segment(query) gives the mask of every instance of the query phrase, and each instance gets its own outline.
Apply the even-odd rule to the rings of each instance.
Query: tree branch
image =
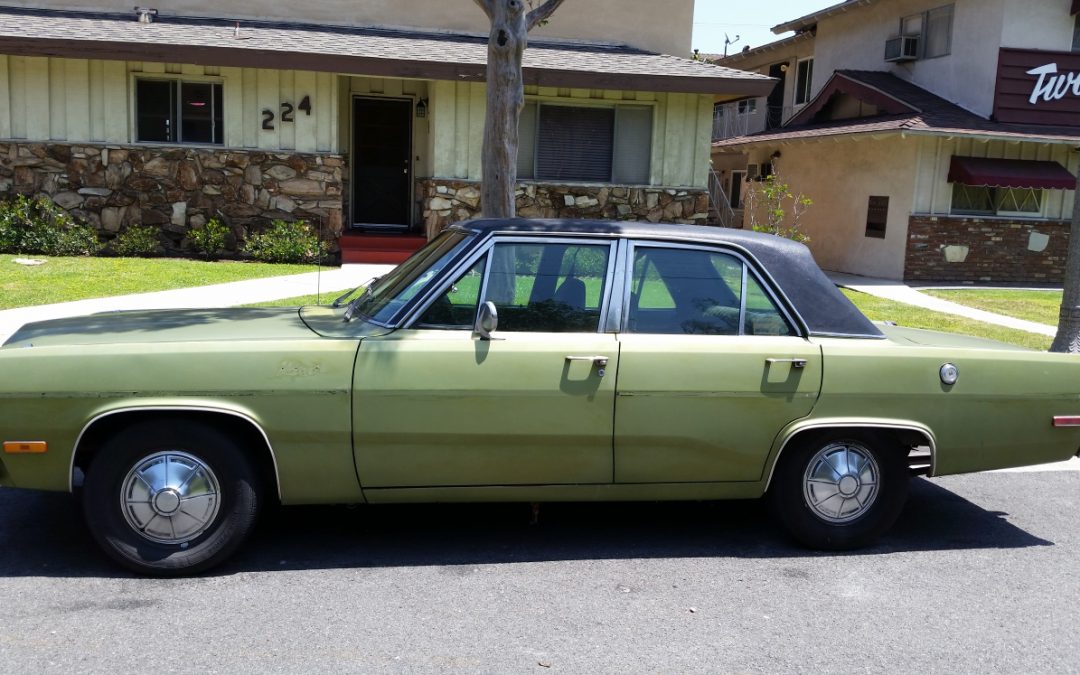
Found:
[[[546,0],[543,5],[529,12],[527,16],[526,31],[532,30],[535,26],[548,19],[553,12],[562,4],[563,0]]]
[[[494,9],[493,4],[496,0],[473,0],[485,13],[489,19],[489,20],[493,18]]]

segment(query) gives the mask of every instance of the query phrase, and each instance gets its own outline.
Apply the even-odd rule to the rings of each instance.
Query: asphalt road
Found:
[[[544,505],[538,525],[530,525],[527,505],[285,508],[265,518],[257,535],[232,563],[207,577],[182,580],[134,579],[105,562],[83,531],[78,508],[67,496],[0,489],[0,672],[298,672],[449,671],[506,673],[593,672],[786,672],[1053,673],[1080,672],[1080,471],[990,474],[915,481],[908,506],[894,530],[874,549],[843,555],[809,552],[792,546],[757,502],[605,505]]]

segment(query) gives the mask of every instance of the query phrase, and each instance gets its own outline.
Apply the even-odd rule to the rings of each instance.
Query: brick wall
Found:
[[[1061,283],[1064,275],[1069,234],[1069,223],[1062,221],[1033,221],[954,216],[911,216],[909,222],[904,278],[910,281],[989,282],[1043,284]]]

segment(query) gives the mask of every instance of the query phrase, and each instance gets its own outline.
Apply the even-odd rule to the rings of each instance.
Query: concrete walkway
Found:
[[[924,294],[902,282],[830,272],[826,275],[838,286],[875,296],[936,311],[960,316],[984,322],[1052,337],[1056,334],[1056,327],[994,313],[966,306]]]
[[[190,308],[216,308],[251,304],[320,293],[328,294],[330,301],[336,296],[392,269],[393,265],[361,265],[344,266],[315,272],[156,292],[91,299],[56,304],[32,306],[0,311],[0,342],[4,341],[21,326],[28,322],[113,311],[144,309]]]

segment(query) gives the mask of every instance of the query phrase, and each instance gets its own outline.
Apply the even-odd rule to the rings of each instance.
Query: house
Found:
[[[67,210],[92,222],[106,239],[134,224],[160,225],[169,252],[188,250],[187,232],[214,217],[223,218],[237,237],[276,218],[307,220],[334,238],[360,233],[433,234],[446,224],[478,214],[488,22],[473,0],[287,3],[264,0],[224,3],[201,0],[162,0],[152,10],[116,0],[11,1],[0,9],[0,193],[46,193]],[[596,0],[565,5],[532,34],[525,58],[526,105],[521,120],[518,208],[520,215],[642,219],[696,224],[705,220],[713,100],[763,95],[771,86],[769,78],[683,58],[689,54],[694,1]]]
[[[825,269],[894,279],[970,282],[1060,283],[1063,277],[1080,147],[1080,0],[849,0],[774,27],[776,33],[795,31],[794,36],[722,59],[721,64],[775,77],[780,82],[772,93],[758,100],[719,104],[712,161],[739,217],[747,183],[777,168],[783,181],[815,202],[799,222],[818,261]]]

